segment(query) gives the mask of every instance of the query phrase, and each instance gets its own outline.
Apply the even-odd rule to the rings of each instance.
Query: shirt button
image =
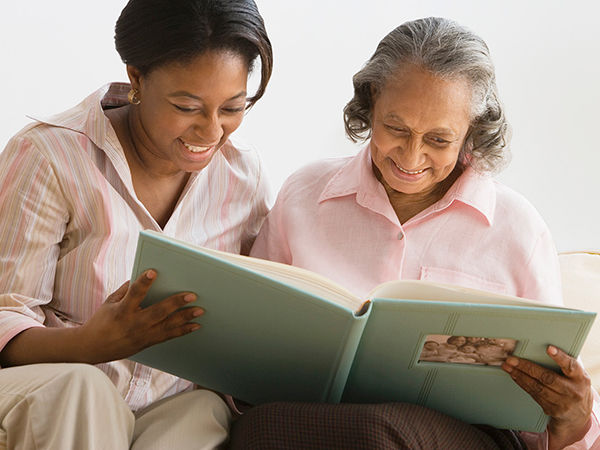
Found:
[[[402,240],[404,237],[404,233],[401,231],[400,231],[397,236],[398,241],[399,240]]]

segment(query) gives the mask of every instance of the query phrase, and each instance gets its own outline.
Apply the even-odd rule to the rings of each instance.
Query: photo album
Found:
[[[549,419],[538,404],[499,367],[508,355],[516,355],[557,371],[558,367],[546,353],[547,345],[554,345],[577,357],[595,318],[595,313],[541,304],[535,301],[456,286],[409,280],[387,282],[375,288],[367,298],[359,298],[323,276],[296,267],[194,246],[154,231],[141,231],[132,274],[133,280],[150,267],[159,273],[141,307],[148,306],[178,292],[191,291],[198,295],[195,304],[206,311],[197,320],[202,328],[189,334],[150,347],[133,356],[132,360],[192,381],[203,387],[227,394],[250,404],[281,401],[376,403],[381,402],[408,402],[432,408],[467,422],[519,430],[539,432],[544,430]]]

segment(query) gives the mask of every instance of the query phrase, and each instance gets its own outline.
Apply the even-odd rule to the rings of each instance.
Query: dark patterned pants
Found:
[[[232,426],[229,448],[233,450],[242,449],[255,450],[286,449],[422,449],[431,450],[436,449],[451,450],[526,449],[516,432],[484,426],[473,426],[433,410],[415,405],[400,403],[372,404],[366,405],[346,404],[292,403],[279,402],[253,407],[240,417]]]

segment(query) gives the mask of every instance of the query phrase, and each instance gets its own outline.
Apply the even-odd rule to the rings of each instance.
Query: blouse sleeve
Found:
[[[59,248],[69,216],[58,180],[50,164],[28,139],[21,137],[15,137],[9,142],[6,148],[0,155],[0,203],[2,207],[0,218],[0,350],[17,334],[30,327],[43,326],[44,315],[40,307],[52,301],[54,280]]]
[[[538,237],[536,241],[531,254],[525,271],[528,275],[524,287],[524,291],[519,295],[522,297],[541,301],[545,303],[563,306],[561,278],[559,261],[557,251],[549,230],[546,228]]]
[[[286,236],[284,221],[286,214],[286,209],[290,203],[286,201],[286,190],[284,185],[279,194],[273,208],[269,213],[266,218],[255,241],[250,254],[251,256],[287,264],[292,264],[292,258]]]
[[[256,188],[252,198],[250,211],[243,235],[241,246],[241,254],[248,255],[252,246],[269,210],[272,203],[271,196],[271,189],[260,159],[257,154],[257,161]]]

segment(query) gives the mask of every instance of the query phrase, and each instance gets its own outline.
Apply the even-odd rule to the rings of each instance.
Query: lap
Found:
[[[89,364],[67,363],[49,363],[18,366],[0,369],[0,402],[9,402],[14,401],[41,390],[63,389],[67,388],[72,389],[81,388],[85,385],[97,385],[109,390],[116,390],[108,377],[99,369]]]
[[[250,409],[232,426],[230,449],[276,449],[317,448],[340,449],[362,448],[377,449],[430,449],[434,448],[455,449],[519,449],[521,444],[515,434],[509,431],[495,430],[490,434],[487,429],[480,429],[433,410],[416,405],[401,403],[371,404],[337,404],[285,403],[281,402],[263,405]]]
[[[11,442],[45,442],[48,446],[40,448],[98,448],[131,449],[196,448],[215,448],[227,439],[231,414],[225,402],[215,393],[204,390],[189,391],[165,398],[134,414],[107,375],[95,366],[84,364],[57,363],[53,364],[36,364],[0,369],[0,447],[16,448]],[[23,448],[33,448],[27,443]]]
[[[84,448],[92,450],[105,448],[128,449],[133,430],[134,418],[128,406],[106,374],[90,364],[55,363],[53,364],[34,364],[0,369],[0,448],[25,449]]]

